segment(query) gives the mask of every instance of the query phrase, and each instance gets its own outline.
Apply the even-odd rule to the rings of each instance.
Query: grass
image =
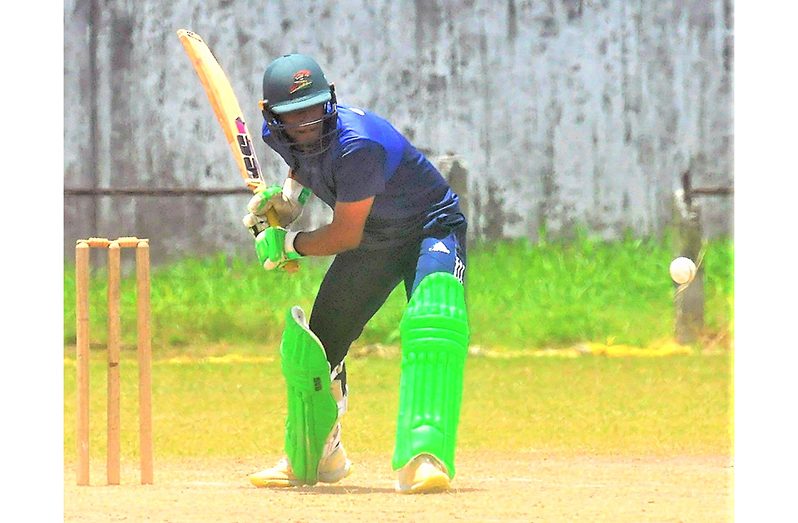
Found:
[[[731,450],[731,351],[715,350],[661,358],[614,358],[584,355],[573,359],[536,357],[533,349],[612,339],[615,343],[645,346],[673,337],[673,285],[666,270],[673,255],[670,239],[634,239],[606,242],[582,236],[571,242],[519,241],[472,245],[469,250],[467,296],[473,344],[495,350],[514,349],[514,359],[468,358],[458,448],[604,454],[729,454]],[[221,255],[152,268],[153,400],[156,457],[229,457],[275,455],[281,453],[285,402],[277,349],[286,311],[297,303],[309,311],[329,259],[305,260],[298,275],[264,273],[254,260]],[[351,397],[344,433],[350,451],[392,453],[398,396],[399,357],[358,357],[355,350],[348,361]],[[733,331],[733,242],[721,239],[708,243],[704,259],[706,336],[718,338]],[[94,345],[91,370],[92,457],[104,456],[105,376],[104,351],[107,286],[103,269],[92,275],[91,324]],[[130,273],[125,275],[122,297],[123,361],[122,449],[125,459],[136,458],[135,285]],[[74,267],[66,264],[64,279],[64,426],[65,459],[74,460],[75,373],[74,364],[75,316]],[[398,344],[398,323],[404,308],[404,293],[398,287],[355,344]]]
[[[698,354],[660,358],[612,358],[585,356],[573,359],[523,357],[506,360],[472,356],[467,362],[458,450],[494,449],[567,453],[648,455],[731,454],[731,357],[727,351],[712,355]],[[281,452],[285,411],[284,385],[275,348],[255,360],[156,359],[153,368],[153,405],[156,459],[183,457],[240,457],[277,455]],[[398,398],[399,358],[366,357],[349,359],[350,410],[345,420],[344,435],[350,452],[383,453],[389,457],[393,449]],[[137,460],[137,405],[135,352],[126,350],[122,363],[122,450],[124,460]],[[105,456],[105,384],[103,351],[94,352],[91,369],[91,447],[94,460]],[[64,360],[64,451],[67,462],[75,460],[75,383],[74,360]]]
[[[610,243],[583,235],[571,242],[529,242],[525,240],[473,245],[469,248],[467,291],[473,345],[514,348],[560,347],[583,341],[614,340],[618,343],[644,345],[673,336],[673,285],[666,271],[673,256],[670,238],[628,238]],[[168,350],[209,343],[252,344],[273,344],[279,342],[285,313],[296,303],[308,312],[330,259],[306,259],[299,274],[265,273],[252,258],[242,259],[221,254],[204,259],[188,259],[166,266],[152,268],[152,329],[154,349]],[[707,337],[717,337],[733,328],[733,242],[723,238],[709,243],[704,261],[706,302],[705,315]],[[358,344],[398,344],[398,323],[406,303],[401,285],[366,327]],[[90,326],[94,343],[104,343],[107,318],[105,299],[107,290],[104,269],[96,269],[92,275]],[[124,274],[122,294],[123,343],[129,346],[135,343],[135,286],[129,270]],[[66,264],[64,278],[64,344],[75,343],[75,294],[74,265]]]

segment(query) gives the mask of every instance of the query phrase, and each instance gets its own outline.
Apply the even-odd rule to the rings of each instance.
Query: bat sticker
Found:
[[[245,122],[238,116],[235,121],[238,132],[237,139],[240,151],[241,151],[246,169],[250,176],[250,178],[260,178],[260,168],[254,153],[254,149],[250,140]]]

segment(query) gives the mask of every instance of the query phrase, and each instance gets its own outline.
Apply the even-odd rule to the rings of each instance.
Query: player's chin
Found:
[[[318,151],[321,147],[321,141],[318,137],[313,139],[297,140],[293,143],[295,148],[302,152],[310,153]]]

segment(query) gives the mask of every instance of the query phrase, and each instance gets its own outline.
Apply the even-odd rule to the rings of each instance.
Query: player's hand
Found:
[[[270,226],[269,225],[265,217],[258,216],[254,214],[250,213],[243,217],[242,222],[245,227],[252,233],[253,237],[257,237],[258,234]]]
[[[282,188],[277,185],[260,187],[254,194],[247,205],[248,212],[257,216],[265,217],[268,211],[275,207],[275,203],[282,199]]]
[[[264,217],[271,211],[276,213],[280,226],[286,226],[296,220],[302,212],[304,206],[310,196],[311,191],[289,177],[282,187],[275,185],[258,189],[247,205],[247,211],[257,216]]]
[[[289,232],[280,227],[268,227],[257,235],[255,241],[256,252],[259,260],[264,269],[269,271],[279,268],[284,268],[287,263],[302,257],[294,248],[293,243],[298,232]]]

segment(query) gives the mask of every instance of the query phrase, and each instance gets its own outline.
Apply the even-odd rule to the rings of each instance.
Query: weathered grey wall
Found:
[[[252,131],[259,132],[260,116],[257,107],[262,71],[270,60],[288,51],[314,54],[337,87],[340,103],[363,106],[386,117],[432,156],[455,152],[468,170],[471,234],[535,238],[542,224],[554,235],[568,234],[579,223],[605,238],[618,237],[628,227],[642,235],[661,231],[670,218],[670,197],[681,173],[690,166],[696,187],[732,185],[732,0],[471,0],[251,2],[236,1],[65,0],[65,89],[64,187],[231,187],[241,182],[199,83],[174,32],[188,27],[204,37],[231,78]],[[213,251],[250,249],[250,241],[240,224],[246,195],[217,197],[110,197],[70,196],[65,199],[65,252],[70,257],[76,237],[134,234],[151,238],[155,260]],[[731,233],[731,198],[703,198],[705,229],[709,235]],[[285,169],[260,141],[257,150],[267,173],[282,180]],[[329,217],[329,211],[316,203],[307,224],[320,224]]]

